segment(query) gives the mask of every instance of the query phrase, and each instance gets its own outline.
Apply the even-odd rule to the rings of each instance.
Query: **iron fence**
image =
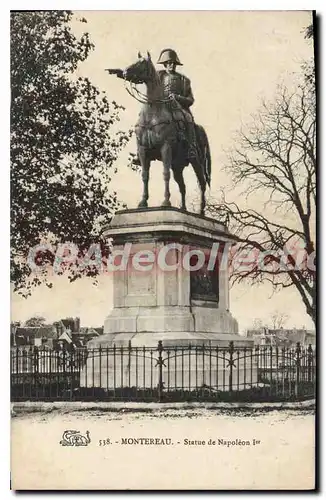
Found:
[[[160,341],[156,347],[115,346],[90,349],[84,348],[64,348],[55,350],[44,347],[20,347],[11,349],[11,393],[13,401],[38,400],[36,401],[77,400],[167,401],[270,401],[295,400],[313,397],[315,393],[316,369],[316,352],[311,346],[301,347],[299,343],[293,348],[283,348],[268,346],[236,348],[232,342],[226,347],[219,347],[211,344],[195,345],[166,346]]]

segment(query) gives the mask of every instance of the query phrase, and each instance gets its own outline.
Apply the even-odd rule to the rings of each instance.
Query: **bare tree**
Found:
[[[275,100],[271,103],[263,102],[261,110],[254,117],[253,124],[240,131],[236,145],[230,153],[227,168],[233,179],[233,196],[237,191],[238,199],[242,199],[242,206],[237,202],[227,202],[225,192],[222,200],[210,202],[208,206],[211,216],[222,218],[229,221],[229,228],[234,235],[242,252],[256,256],[250,266],[233,267],[231,278],[233,282],[240,282],[247,279],[252,283],[271,282],[275,289],[293,287],[298,291],[309,316],[315,321],[316,311],[316,277],[314,261],[315,255],[315,232],[314,227],[316,211],[316,133],[315,90],[312,72],[307,76],[303,71],[303,76],[297,80],[296,87],[292,90],[282,86],[278,87]],[[249,205],[254,198],[254,209]],[[263,199],[258,210],[259,199]]]
[[[313,24],[310,24],[310,25],[306,27],[304,31],[305,33],[305,38],[308,39],[313,39],[314,37],[314,28]]]
[[[272,327],[272,329],[277,330],[283,329],[286,323],[289,318],[288,314],[278,311],[274,311],[271,316],[270,318],[270,322]]]
[[[259,330],[265,328],[270,328],[276,330],[278,330],[284,327],[289,317],[287,313],[279,311],[280,310],[276,310],[267,318],[263,319],[258,317],[254,318],[252,324],[251,329],[255,330]]]
[[[266,326],[261,318],[254,318],[253,322],[252,323],[251,329],[255,330],[259,330],[264,327]]]

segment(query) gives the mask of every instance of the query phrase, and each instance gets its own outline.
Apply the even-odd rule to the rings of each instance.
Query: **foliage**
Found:
[[[47,271],[32,275],[26,258],[30,249],[41,242],[50,242],[54,245],[68,241],[75,243],[83,254],[92,241],[99,242],[103,221],[108,221],[119,205],[116,192],[110,191],[110,180],[115,171],[114,163],[120,151],[129,140],[130,134],[115,130],[122,107],[114,102],[109,102],[105,92],[99,90],[86,78],[76,77],[76,70],[94,48],[86,32],[78,39],[71,29],[71,21],[74,17],[70,11],[22,11],[11,13],[11,277],[15,291],[28,295],[33,287],[44,281],[51,287],[51,280]],[[42,254],[43,261],[53,262],[52,252]],[[84,273],[94,275],[98,270],[87,268]],[[82,274],[71,271],[70,278],[75,279]]]
[[[24,325],[26,327],[31,327],[42,326],[46,324],[46,321],[44,317],[39,316],[36,316],[32,317],[27,320],[26,321]]]

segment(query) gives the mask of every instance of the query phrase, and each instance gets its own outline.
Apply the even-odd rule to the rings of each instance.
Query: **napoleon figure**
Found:
[[[172,49],[168,48],[162,50],[157,63],[164,66],[163,70],[158,71],[158,75],[164,90],[164,97],[171,101],[170,109],[173,114],[174,102],[178,103],[186,113],[191,114],[191,121],[187,120],[188,152],[188,159],[197,158],[195,127],[190,108],[194,102],[194,97],[192,91],[190,79],[184,75],[176,71],[176,67],[182,65],[176,52]],[[133,160],[133,164],[140,165],[140,161],[137,155]]]

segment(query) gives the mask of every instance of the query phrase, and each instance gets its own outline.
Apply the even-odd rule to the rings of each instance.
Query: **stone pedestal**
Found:
[[[109,265],[113,276],[113,309],[104,322],[104,334],[89,343],[89,347],[110,346],[126,346],[130,341],[132,346],[156,346],[158,341],[162,339],[164,345],[193,345],[207,343],[225,347],[231,340],[239,346],[252,345],[249,340],[238,335],[238,324],[229,311],[229,281],[227,260],[228,246],[232,245],[232,236],[224,225],[210,218],[182,211],[175,208],[153,208],[118,211],[104,232],[105,238],[112,238],[113,252]]]
[[[225,226],[212,219],[196,215],[173,208],[154,208],[143,210],[138,209],[117,212],[111,223],[104,231],[105,238],[112,239],[113,251],[108,265],[113,277],[113,308],[104,323],[104,334],[87,343],[90,348],[94,348],[81,375],[81,387],[102,387],[109,395],[117,389],[140,388],[151,391],[160,386],[158,367],[162,366],[161,383],[164,389],[177,391],[186,389],[190,391],[207,386],[219,391],[246,389],[248,385],[248,359],[250,359],[250,384],[257,382],[256,363],[239,351],[252,345],[252,340],[239,336],[237,322],[229,311],[228,249],[233,242],[232,237]],[[237,353],[237,362],[233,363],[229,349],[231,340]]]

